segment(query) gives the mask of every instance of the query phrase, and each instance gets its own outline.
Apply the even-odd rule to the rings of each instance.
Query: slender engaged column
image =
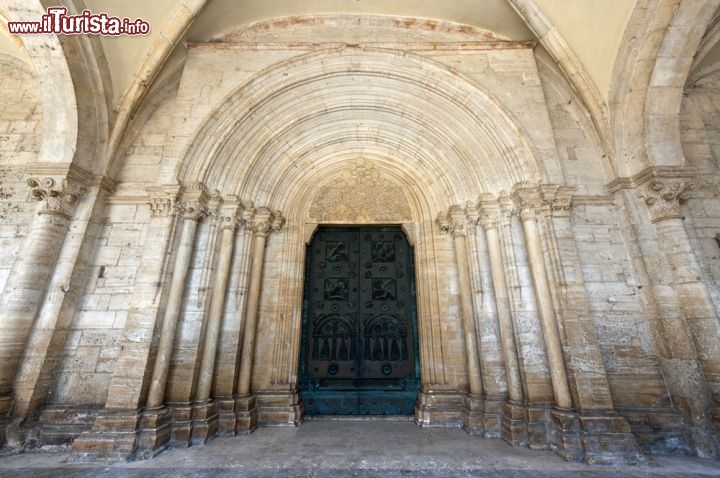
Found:
[[[457,264],[462,316],[465,339],[470,395],[480,396],[483,392],[474,318],[472,302],[471,282],[469,271],[466,238],[466,226],[467,218],[465,212],[458,206],[452,206],[445,220],[439,219],[440,227],[453,235],[455,254]]]
[[[536,210],[539,206],[538,200],[529,193],[524,191],[519,194],[520,212],[534,287],[550,369],[550,373],[556,407],[564,409],[571,409],[572,405],[562,347],[551,299],[551,295],[547,278],[537,222]]]
[[[221,214],[221,241],[216,274],[213,289],[200,369],[200,376],[196,394],[196,401],[200,402],[207,401],[211,394],[220,326],[224,308],[226,292],[234,245],[237,222],[236,216],[237,206],[231,208],[224,208]]]
[[[236,393],[241,351],[244,338],[245,311],[247,300],[247,293],[251,263],[252,231],[248,226],[251,222],[255,209],[251,202],[242,202],[242,212],[239,218],[239,228],[235,235],[234,251],[228,283],[219,342],[215,366],[214,381],[212,389],[213,402],[218,408],[219,433],[234,435],[237,429],[236,400]]]
[[[151,381],[146,407],[150,410],[159,408],[163,406],[168,374],[175,336],[177,324],[179,318],[186,281],[192,255],[198,221],[204,215],[202,202],[198,201],[186,203],[184,208],[180,242],[177,249],[175,262],[165,314],[163,320],[160,338]]]
[[[510,307],[510,303],[501,252],[499,233],[500,211],[496,205],[493,210],[492,206],[483,205],[484,211],[482,222],[485,231],[497,309],[502,348],[508,383],[508,393],[510,401],[517,403],[522,403],[523,397],[521,380]]]
[[[253,229],[253,245],[252,262],[246,310],[243,345],[241,356],[240,375],[239,374],[237,393],[239,397],[247,397],[251,391],[251,382],[254,356],[258,313],[262,281],[266,240],[268,235],[273,231],[279,230],[283,222],[282,215],[273,212],[266,208],[258,208],[252,222],[249,226]]]

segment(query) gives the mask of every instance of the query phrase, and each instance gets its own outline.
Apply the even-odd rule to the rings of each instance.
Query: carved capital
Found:
[[[207,206],[203,203],[199,201],[190,201],[188,202],[183,202],[181,207],[183,218],[197,221],[208,214]]]
[[[179,205],[174,198],[150,198],[149,203],[153,217],[163,217],[168,216],[175,213],[179,211]]]
[[[502,224],[502,216],[499,210],[496,212],[486,212],[481,216],[480,221],[486,231],[495,229],[496,230],[500,228]]]
[[[253,230],[252,224],[253,218],[255,214],[255,208],[253,203],[248,201],[242,203],[242,211],[239,217],[239,222],[243,230],[248,234],[252,234]]]
[[[199,182],[193,182],[190,187],[184,190],[182,196],[182,203],[181,208],[183,217],[192,220],[199,220],[208,214],[208,205],[211,198],[207,193],[203,184]]]
[[[209,195],[206,206],[206,214],[207,216],[217,220],[221,217],[221,209],[223,206],[223,201],[218,191],[216,190]]]
[[[167,217],[176,214],[181,211],[181,206],[178,200],[180,189],[179,185],[164,185],[166,186],[153,187],[146,190],[149,196],[148,203],[150,205],[151,211],[153,217]]]
[[[266,207],[262,207],[255,210],[255,212],[251,220],[246,225],[246,227],[250,227],[255,236],[266,237],[272,232],[279,231],[284,223],[284,219],[279,211],[273,211]]]
[[[680,210],[680,205],[686,202],[689,198],[688,189],[694,185],[683,181],[674,181],[658,180],[654,179],[645,184],[638,194],[641,199],[643,199],[648,208],[652,223],[667,219],[681,217]]]
[[[493,196],[486,194],[480,197],[480,223],[482,224],[486,231],[490,229],[498,229],[501,225],[501,208],[499,203]]]
[[[51,177],[30,177],[27,181],[31,196],[36,200],[43,203],[38,214],[57,214],[69,218],[71,217],[75,208],[78,198],[82,196],[87,192],[86,188],[81,185],[76,181],[69,180],[68,178],[58,179]]]
[[[227,229],[234,230],[240,225],[243,224],[242,213],[244,212],[243,205],[241,204],[236,196],[229,196],[217,210],[218,226],[223,230]]]
[[[551,212],[553,216],[569,216],[574,189],[570,187],[562,187],[554,185],[544,185],[540,187],[543,204],[542,206],[544,210]]]
[[[437,218],[436,222],[443,233],[451,234],[454,237],[466,236],[469,228],[467,213],[459,206],[455,205],[456,206],[451,206],[447,213],[441,213]]]
[[[477,205],[473,204],[472,202],[468,202],[465,209],[467,225],[468,234],[473,235],[473,236],[477,234],[478,226],[480,224],[481,214],[480,210]]]
[[[523,186],[515,189],[513,195],[513,199],[519,211],[520,217],[522,221],[535,220],[542,207],[543,202],[537,188]]]

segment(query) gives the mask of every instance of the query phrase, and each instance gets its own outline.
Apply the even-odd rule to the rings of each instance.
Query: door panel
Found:
[[[320,227],[308,248],[303,313],[303,340],[300,383],[307,414],[412,414],[419,385],[419,369],[417,357],[417,333],[412,250],[400,228],[396,226],[374,228]]]

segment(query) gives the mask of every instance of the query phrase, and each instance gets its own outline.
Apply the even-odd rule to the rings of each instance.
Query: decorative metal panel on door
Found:
[[[412,250],[400,226],[366,227],[336,227],[324,226],[319,228],[307,250],[300,373],[300,386],[307,415],[408,415],[413,413],[420,382],[417,346],[417,329],[413,257]]]

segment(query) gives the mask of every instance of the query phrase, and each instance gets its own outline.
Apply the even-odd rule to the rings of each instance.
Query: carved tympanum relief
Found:
[[[312,201],[309,214],[310,218],[319,222],[349,222],[353,223],[405,222],[411,219],[411,213],[406,194],[400,186],[387,178],[383,177],[372,161],[364,158],[359,158],[350,162],[347,167],[335,181],[320,188],[315,195]]]

